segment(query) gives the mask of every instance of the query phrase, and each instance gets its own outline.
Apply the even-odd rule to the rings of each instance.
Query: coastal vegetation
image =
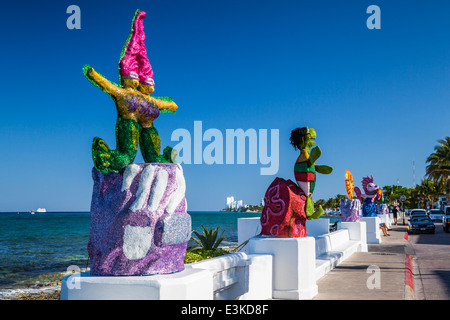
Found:
[[[184,259],[184,263],[190,263],[223,255],[229,253],[230,251],[223,248],[219,248],[219,246],[225,238],[223,231],[219,237],[219,227],[206,229],[202,224],[203,233],[201,235],[196,231],[192,231],[193,235],[189,243],[186,255]]]
[[[431,153],[426,160],[427,165],[426,168],[426,176],[430,179],[441,188],[444,188],[448,199],[450,195],[450,137],[448,136],[443,139],[438,140],[439,144],[434,147],[435,152]]]
[[[188,248],[192,250],[196,249],[211,250],[216,250],[220,244],[225,238],[223,235],[224,231],[219,237],[218,234],[219,227],[216,227],[214,231],[213,228],[207,229],[202,224],[203,234],[200,234],[195,230],[191,232],[197,237],[190,238],[194,241]]]
[[[187,252],[183,262],[186,264],[191,263],[199,261],[216,257],[224,255],[230,253],[230,251],[223,248],[219,248],[215,250],[209,250],[197,249],[190,251]]]
[[[422,207],[422,208],[426,207],[428,203],[431,207],[446,191],[445,185],[440,181],[436,182],[430,179],[425,179],[422,180],[420,185],[417,185],[413,188],[409,188],[397,185],[387,186],[383,186],[382,188],[385,203],[390,204],[396,201],[401,204],[400,198],[403,194],[407,198],[403,203],[404,208],[409,209]],[[316,201],[315,205],[322,205],[324,209],[334,210],[340,207],[340,200],[348,197],[339,194],[334,197],[327,200],[319,199],[321,200]]]
[[[225,208],[220,211],[238,212],[244,212],[261,213],[264,206],[262,205],[247,205],[249,206],[244,206],[238,209]]]

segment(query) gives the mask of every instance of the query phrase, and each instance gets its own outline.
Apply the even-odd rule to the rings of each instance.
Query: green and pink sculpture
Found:
[[[91,262],[90,274],[105,276],[162,274],[183,271],[187,244],[191,236],[191,219],[187,211],[187,206],[185,194],[186,188],[182,167],[174,162],[176,154],[169,146],[160,154],[160,136],[152,124],[162,112],[176,112],[177,106],[171,98],[165,97],[160,98],[149,96],[154,90],[153,71],[147,57],[143,19],[147,16],[145,12],[137,10],[132,21],[131,32],[120,55],[119,68],[119,85],[109,81],[89,66],[85,66],[83,70],[87,79],[109,95],[115,103],[117,112],[116,135],[116,149],[112,151],[103,139],[94,138],[92,149],[94,167],[92,173],[94,183],[91,206],[91,228],[88,251]],[[133,164],[139,145],[146,164]]]
[[[316,132],[313,128],[304,127],[294,129],[291,133],[290,141],[292,146],[296,149],[300,150],[300,154],[296,161],[294,168],[294,173],[297,183],[307,197],[306,208],[306,213],[309,219],[318,219],[324,212],[320,205],[318,209],[315,213],[314,211],[314,204],[312,199],[312,195],[315,189],[316,181],[316,173],[329,174],[333,171],[332,167],[325,165],[318,165],[314,163],[321,157],[321,149],[317,146],[311,149],[315,144]]]
[[[264,199],[265,203],[261,217],[262,234],[266,235],[282,237],[304,237],[307,235],[306,224],[306,220],[318,219],[324,212],[321,206],[315,212],[312,196],[315,189],[316,181],[316,173],[329,174],[333,171],[332,167],[325,165],[316,165],[315,163],[321,155],[321,150],[317,146],[311,149],[315,144],[316,134],[315,130],[307,127],[292,129],[290,140],[291,144],[296,150],[300,150],[300,154],[295,163],[294,169],[295,183],[290,180],[285,180],[281,178],[276,178],[269,187],[266,192]]]
[[[173,163],[176,155],[175,151],[170,147],[165,148],[163,154],[160,156],[161,140],[153,122],[159,117],[160,113],[169,112],[175,113],[178,107],[171,97],[154,97],[150,96],[154,91],[153,71],[147,56],[143,20],[146,16],[145,12],[137,10],[132,21],[131,31],[120,55],[119,66],[119,85],[108,80],[88,65],[84,66],[83,71],[88,80],[110,96],[115,103],[117,112],[116,135],[116,150],[111,150],[105,141],[97,137],[93,140],[92,153],[95,166],[101,173],[118,172],[135,160],[139,144],[143,158],[146,163],[156,162]]]

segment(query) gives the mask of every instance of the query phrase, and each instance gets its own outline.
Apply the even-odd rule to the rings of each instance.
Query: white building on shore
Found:
[[[241,200],[235,200],[234,196],[228,196],[226,202],[226,208],[229,210],[237,210],[243,207],[243,201]]]

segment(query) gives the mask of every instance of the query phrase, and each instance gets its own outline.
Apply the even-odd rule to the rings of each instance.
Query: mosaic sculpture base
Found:
[[[268,188],[265,194],[264,201],[264,206],[261,217],[261,234],[279,237],[287,237],[298,238],[307,236],[306,223],[307,219],[305,209],[306,197],[301,189],[295,183],[290,180],[286,180],[277,177]]]
[[[377,213],[378,215],[382,215],[384,214],[389,215],[389,209],[387,204],[377,204]]]
[[[91,262],[90,275],[100,276],[167,274],[184,270],[184,257],[186,253],[186,247],[191,235],[191,219],[187,211],[185,195],[185,182],[181,165],[176,164],[160,163],[150,163],[146,164],[129,164],[122,173],[102,173],[93,168],[93,175],[94,185],[91,206],[91,227],[88,251]]]
[[[366,198],[362,205],[362,216],[365,217],[377,217],[377,213],[376,204],[370,198]]]
[[[361,204],[360,200],[356,199],[343,199],[340,201],[341,221],[344,222],[359,222],[361,218]]]

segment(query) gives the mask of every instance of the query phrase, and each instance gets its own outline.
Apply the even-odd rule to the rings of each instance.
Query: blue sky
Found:
[[[424,177],[426,159],[439,139],[449,135],[450,102],[450,1],[284,1],[177,1],[168,1],[27,1],[3,3],[0,14],[2,76],[0,80],[2,96],[0,124],[0,211],[24,211],[44,207],[51,211],[89,211],[92,188],[91,144],[93,137],[100,136],[114,149],[115,106],[111,99],[83,77],[82,66],[87,63],[113,81],[118,81],[117,65],[120,52],[128,34],[135,9],[146,11],[145,25],[147,50],[155,75],[155,96],[172,96],[179,106],[177,114],[162,114],[154,123],[161,136],[163,146],[177,144],[169,139],[174,129],[183,128],[193,133],[194,121],[202,121],[203,131],[213,127],[225,134],[226,129],[278,129],[280,162],[278,174],[271,176],[260,175],[261,164],[228,165],[184,164],[189,210],[214,210],[224,208],[226,197],[232,195],[248,204],[258,203],[275,176],[293,180],[293,165],[299,153],[289,145],[289,132],[297,126],[315,127],[322,156],[317,162],[335,167],[332,175],[318,175],[314,200],[345,193],[344,172],[350,170],[358,187],[363,176],[373,175],[376,184],[412,186],[412,162],[416,164],[416,184]],[[367,6],[377,4],[381,10],[381,30],[369,30],[366,26]],[[81,8],[81,30],[68,30],[66,8],[73,3]],[[143,162],[139,154],[135,162]]]

